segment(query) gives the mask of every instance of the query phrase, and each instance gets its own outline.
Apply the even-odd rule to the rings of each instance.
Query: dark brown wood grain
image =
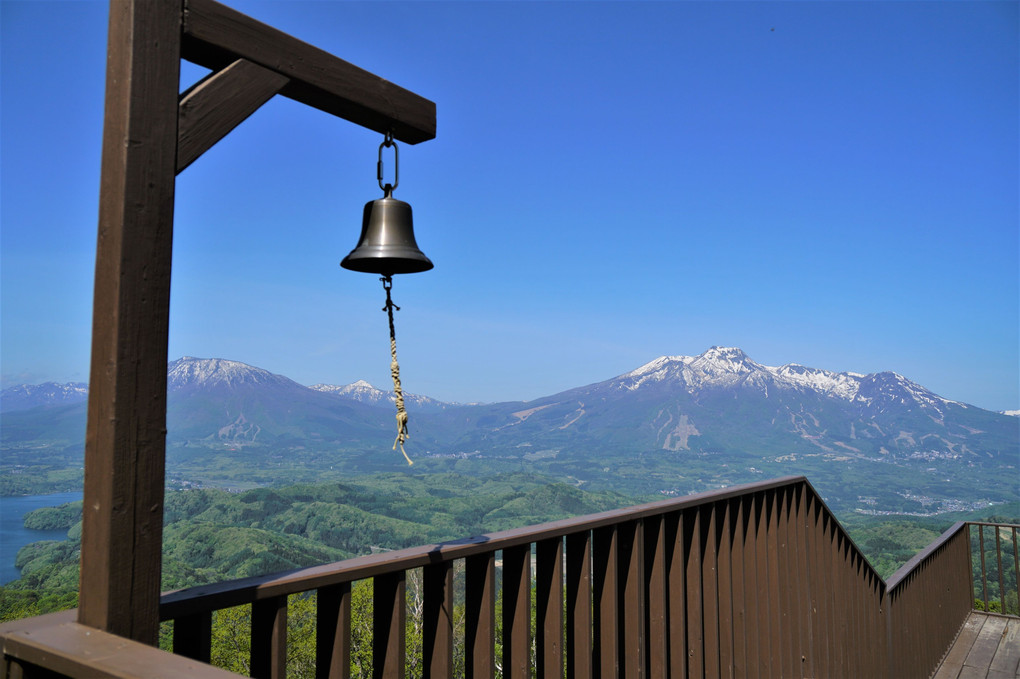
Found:
[[[620,621],[618,525],[593,529],[592,549],[593,593],[593,637],[595,641],[593,654],[594,676],[604,679],[620,676]]]
[[[164,489],[167,353],[179,68],[180,0],[119,0],[110,4],[109,43],[94,299],[90,381],[86,437],[79,622],[152,645],[157,641]]]
[[[452,676],[454,671],[453,650],[453,608],[454,604],[453,563],[447,561],[425,566],[423,575],[424,599],[423,626],[423,675],[425,679],[445,679]]]
[[[253,603],[251,614],[251,678],[256,679],[283,679],[286,675],[287,614],[288,606],[287,597],[282,596],[276,598]]]
[[[566,650],[567,670],[566,675],[568,679],[589,679],[593,676],[592,659],[593,644],[592,635],[592,568],[591,549],[592,539],[590,530],[568,534],[566,538],[566,605],[568,620],[566,632]]]
[[[621,657],[620,662],[620,676],[630,678],[644,678],[647,664],[646,636],[647,632],[647,588],[645,566],[644,529],[641,521],[623,523],[619,532],[619,541],[620,581],[618,590],[621,635],[620,640]]]
[[[503,549],[503,627],[503,655],[502,659],[503,675],[506,679],[529,679],[531,664],[531,617],[530,613],[531,573],[531,549],[529,544]]]
[[[564,539],[560,537],[536,543],[536,571],[535,575],[536,603],[535,619],[536,623],[536,664],[540,676],[562,678],[564,673],[564,656],[563,651],[564,629],[564,587],[563,583],[564,563]]]
[[[350,676],[351,648],[351,583],[343,583],[319,589],[317,595],[316,618],[316,679],[345,679]]]
[[[373,673],[375,677],[386,679],[402,679],[405,675],[405,663],[406,641],[405,637],[406,607],[405,595],[406,591],[405,573],[401,571],[375,577],[373,583]]]
[[[467,679],[492,679],[495,675],[494,643],[495,639],[495,602],[496,598],[495,567],[495,555],[492,550],[481,553],[467,556],[465,566],[465,596],[466,600],[465,621],[465,668]]]
[[[211,74],[182,95],[178,108],[178,137],[176,171],[180,173],[199,157],[275,95],[289,81],[287,77],[246,60],[240,59],[221,70]]]

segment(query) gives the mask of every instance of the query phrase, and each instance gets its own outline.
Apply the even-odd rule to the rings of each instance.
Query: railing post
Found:
[[[520,546],[503,549],[503,655],[502,662],[504,679],[529,679],[531,663],[530,597],[531,587],[531,548],[530,543]]]
[[[319,588],[317,593],[316,626],[316,679],[345,679],[350,676],[351,653],[351,582]]]
[[[685,559],[686,624],[687,672],[690,678],[704,676],[704,626],[702,576],[702,530],[701,525],[703,508],[698,507],[684,513],[683,532],[684,547],[683,552]]]
[[[644,679],[647,656],[646,637],[646,607],[647,585],[645,579],[644,559],[645,555],[643,522],[639,520],[621,524],[618,532],[620,567],[620,581],[618,593],[621,599],[619,606],[620,617],[620,677]]]
[[[643,523],[643,534],[645,572],[644,577],[647,584],[647,620],[645,652],[647,658],[649,679],[663,679],[668,676],[669,664],[669,633],[667,563],[665,536],[665,516],[647,518]]]
[[[567,679],[592,679],[592,673],[592,547],[591,532],[587,531],[566,535],[566,602],[568,622],[566,632],[567,656]]]
[[[618,591],[619,575],[618,536],[616,525],[594,529],[592,550],[593,556],[593,592],[594,626],[593,635],[596,642],[593,657],[595,676],[606,679],[618,677],[620,671],[619,624],[619,598]]]
[[[564,590],[563,583],[564,561],[564,541],[562,536],[538,542],[536,546],[536,666],[539,677],[548,677],[562,679],[564,672],[563,640],[564,636]]]
[[[173,623],[173,653],[207,663],[210,661],[211,649],[212,611],[204,611],[191,616],[187,616],[176,619]]]
[[[405,675],[405,665],[406,583],[404,570],[376,576],[373,580],[373,676],[380,679],[402,679]]]
[[[425,566],[423,578],[424,596],[423,631],[423,679],[447,679],[453,675],[453,564],[450,560]]]
[[[465,671],[467,679],[492,679],[495,675],[494,645],[495,641],[495,556],[493,552],[486,552],[481,554],[467,557],[465,569],[465,597],[466,601],[465,622]]]
[[[252,603],[251,620],[251,676],[255,679],[282,679],[286,676],[287,612],[287,596],[274,597]]]

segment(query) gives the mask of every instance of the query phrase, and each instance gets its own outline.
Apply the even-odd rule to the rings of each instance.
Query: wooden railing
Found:
[[[971,546],[966,523],[958,522],[891,576],[886,585],[886,601],[889,617],[889,648],[894,649],[889,658],[889,677],[928,678],[948,650],[973,606],[973,589],[970,576]]]
[[[373,668],[375,677],[403,677],[405,657],[406,584],[409,571],[422,568],[423,677],[451,677],[459,666],[468,677],[565,677],[928,677],[937,666],[972,606],[969,538],[959,523],[884,583],[805,478],[792,477],[423,547],[383,553],[280,574],[193,588],[163,595],[160,609],[162,620],[173,621],[175,654],[207,663],[214,611],[251,603],[251,676],[284,677],[287,652],[287,599],[292,595],[317,591],[316,677],[347,677],[351,666],[351,595],[354,582],[373,579]],[[454,657],[454,589],[466,610],[461,657]],[[20,658],[7,652],[9,661],[28,666],[40,659],[38,652]],[[501,623],[501,657],[497,656],[496,622]],[[502,618],[497,622],[497,588],[502,598]]]
[[[1020,615],[1020,545],[1017,538],[1020,525],[977,522],[970,522],[971,552],[978,555],[971,562],[979,567],[973,576],[975,605],[978,610],[989,611],[1012,615]],[[997,590],[997,594],[989,595],[989,583]],[[1005,560],[1003,554],[1003,542],[1006,544]]]

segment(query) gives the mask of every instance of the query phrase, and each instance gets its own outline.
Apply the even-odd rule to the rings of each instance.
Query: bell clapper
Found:
[[[410,466],[413,462],[404,449],[404,443],[409,437],[407,426],[408,417],[405,407],[399,375],[399,366],[397,358],[393,309],[400,311],[400,307],[394,304],[391,297],[392,279],[391,275],[384,275],[381,279],[386,295],[386,302],[382,310],[387,312],[389,324],[391,357],[391,375],[393,380],[396,406],[397,436],[393,447],[394,451],[399,444],[402,453]]]

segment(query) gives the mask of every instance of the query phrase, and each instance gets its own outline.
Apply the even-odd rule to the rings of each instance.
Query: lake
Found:
[[[25,514],[38,508],[55,506],[82,499],[82,493],[78,491],[43,495],[7,497],[0,497],[0,585],[19,578],[20,574],[14,563],[19,549],[30,543],[42,540],[59,540],[66,539],[67,530],[45,531],[25,529],[22,522]]]

